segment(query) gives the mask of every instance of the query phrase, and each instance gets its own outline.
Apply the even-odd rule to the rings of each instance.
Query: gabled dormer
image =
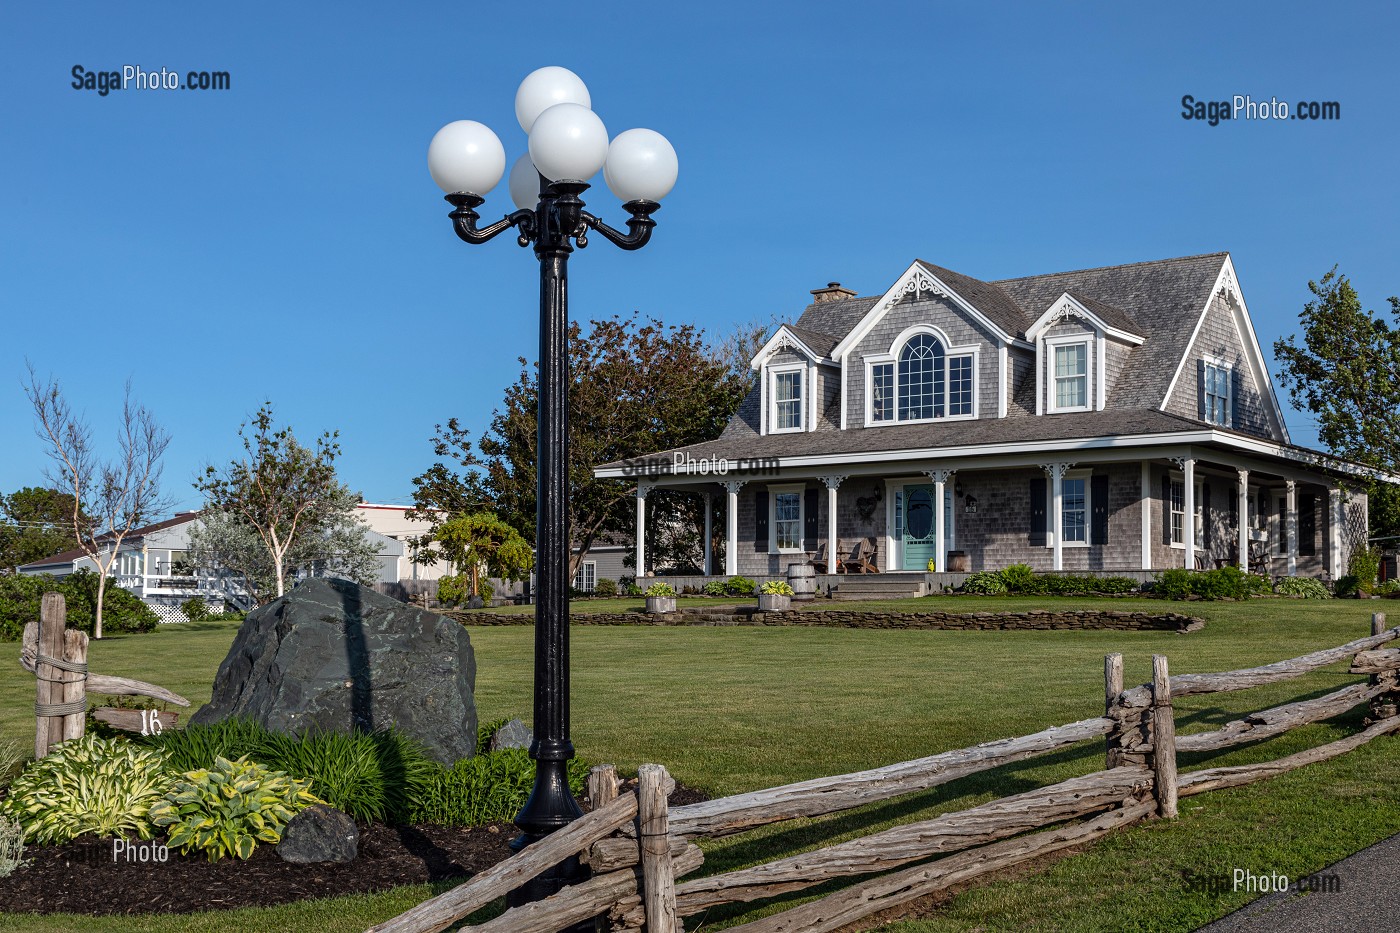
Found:
[[[759,435],[812,432],[818,429],[835,381],[835,363],[827,355],[836,341],[831,337],[786,324],[780,327],[751,360],[751,366],[759,375],[760,408]],[[823,378],[823,366],[830,372],[829,378]]]
[[[1036,415],[1104,410],[1107,406],[1109,395],[1129,353],[1144,342],[1140,329],[1126,314],[1102,302],[1066,291],[1055,300],[1028,329],[1026,335],[1035,345]]]

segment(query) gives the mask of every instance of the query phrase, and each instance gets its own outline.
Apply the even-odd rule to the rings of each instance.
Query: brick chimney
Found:
[[[829,282],[827,286],[810,292],[813,296],[813,303],[819,303],[843,300],[855,297],[856,293],[849,289],[843,288],[839,282]]]

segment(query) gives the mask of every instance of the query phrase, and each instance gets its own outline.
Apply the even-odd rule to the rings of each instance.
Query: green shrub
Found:
[[[741,576],[734,576],[729,579],[726,584],[726,594],[734,596],[750,596],[754,594],[756,587],[755,581],[749,578]]]
[[[17,821],[0,816],[0,878],[6,878],[23,864],[24,836],[24,827]]]
[[[1352,598],[1357,596],[1359,592],[1359,580],[1355,575],[1347,574],[1338,579],[1334,585],[1333,592],[1335,597],[1340,598]]]
[[[509,748],[457,761],[451,768],[436,768],[415,797],[409,818],[412,823],[427,823],[448,826],[474,826],[489,822],[514,819],[528,798],[534,783],[534,764],[525,749]],[[578,795],[583,792],[589,769],[587,763],[576,757],[567,763],[568,783],[573,794]]]
[[[193,725],[139,740],[164,751],[174,771],[190,772],[212,768],[219,758],[233,760],[244,757],[310,783],[312,791],[326,802],[360,820],[402,821],[410,808],[409,801],[435,765],[419,743],[393,730],[370,733],[309,732],[299,736],[274,732],[249,719],[233,718],[207,725]],[[478,727],[479,748],[484,746],[504,719]]]
[[[971,574],[964,582],[962,589],[964,593],[972,595],[997,596],[1008,594],[1008,587],[1000,572],[981,571]]]
[[[702,591],[706,596],[719,597],[726,595],[727,589],[727,582],[719,580],[711,580],[705,584]]]
[[[630,597],[639,597],[644,595],[644,590],[634,582],[628,582],[625,586],[626,595]]]
[[[616,581],[607,578],[603,578],[596,581],[593,593],[597,597],[611,598],[617,595],[618,589]]]
[[[659,581],[652,584],[646,589],[645,594],[648,597],[674,597],[677,593],[669,583]]]
[[[1354,550],[1348,561],[1348,575],[1357,578],[1357,590],[1364,595],[1370,595],[1374,587],[1380,567],[1381,555],[1378,549],[1373,547]]]
[[[0,574],[0,640],[19,640],[26,622],[38,620],[43,593],[51,592],[64,594],[67,613],[66,626],[93,634],[95,616],[97,573],[84,569],[61,578],[45,575]],[[104,597],[104,634],[133,634],[153,631],[160,623],[153,611],[134,595],[118,587],[109,578]]]
[[[759,594],[766,595],[792,596],[796,594],[791,585],[784,581],[778,580],[771,580],[763,583],[759,588]]]
[[[1373,590],[1373,595],[1389,596],[1393,596],[1400,592],[1400,580],[1392,578],[1376,585]]]
[[[1281,595],[1308,598],[1330,598],[1330,594],[1322,582],[1314,578],[1293,576],[1281,578],[1274,586],[1274,591]]]
[[[465,605],[472,598],[470,573],[440,576],[437,586],[437,598],[442,605],[453,606]],[[478,595],[485,601],[489,602],[493,598],[494,588],[486,578],[479,578],[477,584]]]
[[[1190,572],[1183,568],[1173,568],[1164,571],[1156,576],[1151,595],[1167,599],[1184,599],[1192,595],[1192,587],[1190,577]]]
[[[1093,578],[1097,592],[1112,595],[1118,595],[1138,592],[1143,585],[1137,579],[1119,576]]]
[[[1235,566],[1227,566],[1208,571],[1191,571],[1181,568],[1167,570],[1158,575],[1151,594],[1157,597],[1171,599],[1184,599],[1192,595],[1204,599],[1245,599],[1252,595],[1270,592],[1268,579],[1258,575],[1245,573]]]
[[[90,734],[54,746],[47,756],[36,761],[12,782],[8,796],[0,805],[0,812],[21,822],[29,839],[42,843],[63,843],[88,832],[103,837],[134,833],[141,839],[151,838],[147,812],[168,788],[172,776],[165,753],[142,747],[123,738],[104,738]]]
[[[181,611],[190,622],[198,622],[207,619],[211,614],[207,602],[199,596],[194,596],[181,604]]]
[[[149,818],[152,824],[167,828],[167,843],[187,853],[193,849],[204,851],[211,862],[227,855],[248,859],[259,842],[279,843],[285,824],[301,809],[321,801],[308,791],[309,782],[296,780],[279,771],[272,771],[243,757],[233,762],[220,755],[211,769],[200,769],[182,774],[160,801],[150,807]]]
[[[999,571],[1008,593],[1015,595],[1032,594],[1036,583],[1036,577],[1031,567],[1025,564],[1014,564]]]

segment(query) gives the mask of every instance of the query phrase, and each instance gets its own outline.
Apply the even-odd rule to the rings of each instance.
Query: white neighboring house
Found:
[[[243,610],[252,607],[252,600],[236,577],[228,574],[197,573],[189,556],[189,536],[199,517],[199,511],[185,511],[158,523],[136,529],[124,537],[110,572],[117,585],[145,601],[163,621],[184,621],[179,606],[196,595],[217,607],[225,602]],[[379,566],[378,583],[397,583],[407,579],[433,580],[445,572],[446,564],[418,565],[411,563],[410,545],[405,539],[426,530],[429,524],[406,520],[403,507],[361,504],[359,515],[377,551]],[[85,568],[96,573],[98,564],[79,548],[18,567],[20,574],[64,576]],[[111,551],[109,543],[103,553]]]

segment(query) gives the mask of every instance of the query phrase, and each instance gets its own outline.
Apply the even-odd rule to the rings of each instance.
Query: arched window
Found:
[[[918,334],[908,341],[900,354],[898,364],[898,419],[902,421],[944,417],[945,351],[940,341],[928,334]]]

